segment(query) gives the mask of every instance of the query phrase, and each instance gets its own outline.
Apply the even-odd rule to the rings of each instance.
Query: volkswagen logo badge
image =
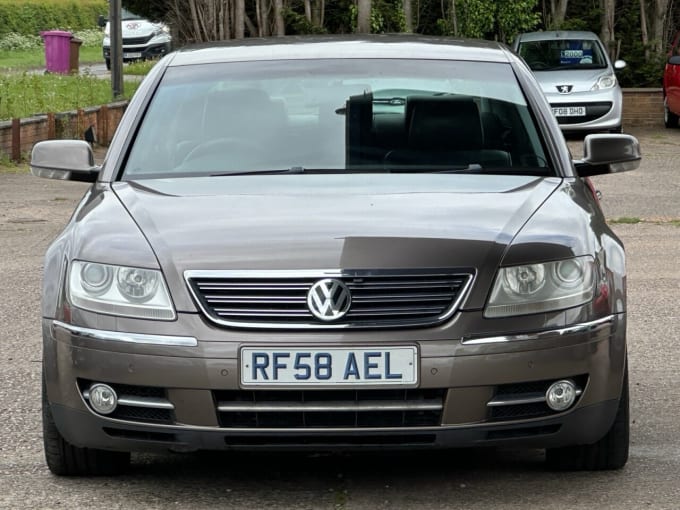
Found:
[[[334,279],[322,279],[313,284],[307,295],[307,304],[310,311],[317,319],[327,322],[339,319],[346,315],[351,305],[351,295],[347,286],[341,281]]]

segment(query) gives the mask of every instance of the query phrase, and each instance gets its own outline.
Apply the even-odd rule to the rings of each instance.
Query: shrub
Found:
[[[24,35],[12,32],[0,38],[0,50],[10,51],[23,50],[28,50],[40,48],[42,45],[42,41],[40,36],[28,35]]]
[[[74,32],[74,36],[79,39],[83,41],[83,46],[90,47],[101,47],[103,38],[103,31],[99,29],[88,29],[84,30],[81,30]]]
[[[96,27],[98,15],[108,13],[108,0],[25,0],[21,2],[14,0],[0,0],[0,37],[13,33],[25,35],[38,35],[40,31],[56,29],[73,30],[79,30]]]

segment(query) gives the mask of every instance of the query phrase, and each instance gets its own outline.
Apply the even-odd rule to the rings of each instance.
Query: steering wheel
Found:
[[[243,166],[250,166],[259,159],[262,153],[262,146],[246,138],[231,137],[213,139],[199,144],[188,152],[180,164],[179,168],[190,167],[194,170],[198,165],[202,171],[221,172],[232,170],[248,170]]]

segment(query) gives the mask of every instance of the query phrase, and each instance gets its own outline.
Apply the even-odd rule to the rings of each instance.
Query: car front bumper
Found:
[[[167,41],[155,42],[145,46],[123,46],[123,60],[126,61],[143,60],[159,58],[165,55],[171,51],[171,42]],[[102,50],[104,59],[108,61],[111,57],[111,53],[110,46],[103,46]]]
[[[619,87],[614,88],[596,92],[579,92],[571,94],[562,94],[547,92],[546,96],[552,108],[586,107],[586,117],[574,116],[558,116],[557,120],[563,132],[618,130],[622,125],[623,105],[622,93]]]
[[[337,426],[305,424],[272,426],[254,420],[247,426],[238,420],[226,423],[218,407],[225,398],[243,399],[238,373],[238,343],[195,340],[187,336],[122,334],[110,331],[75,327],[48,319],[43,320],[45,372],[49,403],[58,429],[67,440],[77,446],[126,451],[225,449],[296,449],[330,450],[364,448],[426,448],[516,444],[535,447],[554,447],[595,442],[607,432],[615,417],[625,364],[625,314],[568,327],[504,336],[486,336],[443,342],[437,348],[437,341],[420,342],[420,383],[416,391],[437,391],[441,398],[441,412],[434,422],[421,422],[417,412],[410,425],[349,425],[342,418]],[[575,405],[563,412],[517,412],[513,406],[497,415],[489,405],[504,387],[534,392],[537,381],[556,381],[567,377],[579,382],[582,392]],[[173,408],[162,416],[145,413],[115,417],[99,415],[88,405],[86,389],[91,382],[102,382],[120,388],[150,388],[161,392],[161,401]]]

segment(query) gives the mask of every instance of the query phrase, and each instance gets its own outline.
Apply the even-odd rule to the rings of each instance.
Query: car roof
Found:
[[[533,32],[520,34],[519,39],[521,42],[532,41],[536,41],[556,39],[576,39],[595,40],[599,40],[598,36],[595,33],[587,31],[544,31],[540,32]]]
[[[509,63],[514,58],[505,46],[496,42],[476,40],[468,40],[445,37],[428,37],[416,35],[395,35],[329,36],[291,36],[267,38],[251,38],[200,45],[189,46],[176,52],[168,65],[172,66],[224,62],[305,59],[328,58],[332,59],[361,58],[456,60]]]

